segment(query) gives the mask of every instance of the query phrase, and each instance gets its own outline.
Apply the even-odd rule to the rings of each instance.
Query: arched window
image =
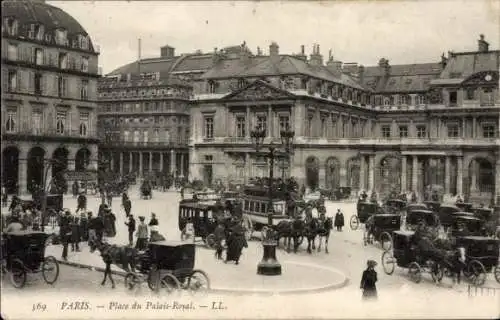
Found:
[[[16,128],[16,111],[12,110],[10,111],[8,111],[6,125],[6,131],[9,132],[15,132]]]
[[[385,97],[384,100],[384,106],[389,106],[390,104],[390,98],[389,97]]]

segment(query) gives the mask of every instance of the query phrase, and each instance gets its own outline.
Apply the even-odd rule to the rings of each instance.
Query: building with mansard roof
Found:
[[[42,1],[2,1],[2,95],[1,99],[2,167],[2,182],[9,192],[27,193],[32,190],[34,185],[41,185],[46,175],[48,183],[56,177],[65,176],[69,185],[74,180],[90,179],[94,180],[96,176],[98,145],[96,126],[97,122],[96,107],[99,51],[84,28],[72,17],[62,10]]]
[[[151,82],[151,90],[143,93],[133,87],[120,93],[130,98],[105,100],[99,103],[113,106],[111,111],[100,114],[100,118],[120,123],[116,131],[122,133],[123,142],[102,150],[111,154],[117,169],[135,171],[134,160],[130,154],[138,151],[139,163],[139,172],[154,172],[160,169],[202,180],[209,184],[219,179],[241,183],[254,176],[267,176],[269,167],[264,152],[255,152],[250,133],[257,126],[267,129],[264,144],[280,143],[280,131],[289,125],[295,132],[294,151],[291,157],[279,152],[275,170],[281,176],[295,176],[305,186],[329,188],[351,187],[353,191],[376,191],[384,195],[392,190],[422,194],[429,186],[450,195],[464,195],[472,201],[489,201],[500,192],[500,155],[499,130],[500,120],[499,81],[499,51],[491,49],[481,34],[476,52],[450,52],[433,62],[419,64],[391,65],[387,58],[380,58],[378,65],[365,67],[356,63],[343,63],[335,59],[330,50],[329,59],[325,62],[317,44],[308,58],[303,45],[299,54],[281,54],[277,43],[271,43],[267,56],[258,47],[256,55],[244,44],[205,53],[175,55],[174,49],[168,46],[161,48],[161,57],[135,61],[108,74],[117,83],[100,88],[99,96],[116,91],[112,87],[119,83],[128,84],[134,76]],[[156,80],[168,83],[174,79],[186,81],[191,86],[168,95],[169,86],[154,89]],[[139,113],[154,108],[155,112],[127,118],[126,112],[133,104]],[[141,125],[141,118],[149,118],[148,125]],[[182,119],[186,119],[186,130],[181,129]],[[159,144],[162,150],[151,148]]]

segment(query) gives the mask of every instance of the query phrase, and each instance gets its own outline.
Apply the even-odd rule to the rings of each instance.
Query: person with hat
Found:
[[[72,219],[71,214],[69,210],[65,210],[65,215],[61,217],[59,225],[60,229],[60,236],[62,243],[63,246],[62,259],[66,261],[67,260],[68,246],[71,239],[72,230],[71,229],[71,221]]]
[[[367,269],[363,271],[360,287],[363,291],[363,299],[377,299],[377,294],[376,284],[377,280],[377,273],[374,268],[377,264],[377,262],[373,260],[367,260]]]
[[[132,206],[130,198],[129,198],[127,193],[123,193],[122,196],[122,207],[123,207],[127,217],[130,215],[131,210],[131,206]]]
[[[78,197],[77,200],[77,208],[75,212],[77,212],[80,210],[81,210],[85,211],[87,206],[87,199],[86,195],[82,192],[81,192]]]
[[[155,213],[151,213],[151,217],[150,221],[148,225],[151,227],[154,226],[158,226],[159,224]]]
[[[136,228],[136,222],[132,214],[130,214],[129,217],[129,221],[124,223],[127,225],[128,233],[129,245],[132,246],[133,246],[133,233],[135,232]]]
[[[137,235],[136,248],[137,250],[141,251],[146,249],[148,236],[148,227],[145,223],[145,217],[143,216],[139,216],[139,220],[140,222],[137,228],[136,237]]]
[[[335,214],[334,224],[337,230],[338,231],[342,231],[342,227],[344,226],[344,216],[340,209],[338,209],[336,215]]]

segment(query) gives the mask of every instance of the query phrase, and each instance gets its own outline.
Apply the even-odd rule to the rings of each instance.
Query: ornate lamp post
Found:
[[[258,264],[257,273],[261,275],[281,275],[281,266],[276,257],[276,249],[277,243],[274,237],[273,226],[272,222],[274,213],[273,202],[273,186],[274,162],[277,149],[272,143],[269,147],[269,151],[266,156],[270,159],[269,165],[270,167],[269,173],[268,188],[269,197],[268,208],[268,231],[263,242],[264,253],[262,261]],[[251,132],[251,137],[257,153],[262,146],[264,139],[266,136],[266,130],[259,126],[255,130]],[[285,129],[280,132],[281,141],[286,153],[290,152],[291,147],[294,135],[294,132],[289,130],[288,124]]]
[[[45,230],[45,224],[44,220],[46,215],[47,205],[47,193],[50,193],[50,189],[52,182],[52,180],[49,181],[48,175],[52,168],[53,164],[61,164],[62,162],[56,159],[44,159],[42,163],[47,163],[44,167],[42,179],[41,202],[42,200],[41,207],[41,229],[43,233]]]

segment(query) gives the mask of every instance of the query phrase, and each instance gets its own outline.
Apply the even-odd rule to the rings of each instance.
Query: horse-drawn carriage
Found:
[[[464,234],[472,236],[484,236],[485,231],[484,228],[484,221],[476,217],[471,213],[461,212],[457,212],[452,215],[450,220],[450,224],[448,225],[446,230],[449,230],[452,238],[459,237]]]
[[[428,209],[434,211],[434,212],[438,212],[441,206],[441,203],[438,201],[424,201],[424,204],[427,205]]]
[[[473,206],[473,204],[471,203],[457,202],[456,201],[455,206],[461,210],[459,211],[472,212]]]
[[[27,273],[41,273],[44,279],[47,284],[52,284],[56,282],[59,274],[59,266],[57,260],[52,256],[45,256],[45,251],[46,243],[49,237],[46,233],[38,232],[21,231],[17,232],[6,233],[2,235],[2,245],[1,256],[2,266],[1,268],[2,274],[8,273],[10,276],[10,280],[13,286],[17,288],[21,288],[25,285],[27,278]]]
[[[481,285],[485,282],[487,273],[493,272],[497,282],[500,283],[499,249],[499,240],[478,236],[466,236],[456,238],[456,246],[465,248],[465,252],[467,267],[464,271],[464,275],[476,285]]]
[[[366,222],[366,226],[363,238],[364,245],[371,244],[375,241],[379,242],[384,250],[389,250],[392,246],[392,233],[400,229],[401,225],[401,216],[398,214],[377,214],[371,216]]]
[[[406,212],[407,214],[412,211],[419,210],[428,210],[428,208],[425,204],[421,203],[409,203],[406,208]]]
[[[365,223],[368,218],[373,215],[378,214],[384,214],[384,212],[378,204],[374,202],[358,201],[357,206],[357,214],[350,217],[350,226],[352,230],[357,230],[360,223]]]
[[[152,199],[152,188],[151,183],[147,182],[149,181],[144,181],[141,186],[140,189],[140,198],[143,199]]]
[[[185,289],[194,292],[210,289],[210,282],[207,274],[203,271],[198,269],[194,269],[195,263],[195,254],[196,252],[194,243],[182,243],[162,241],[150,243],[147,250],[137,257],[136,266],[139,272],[128,272],[125,278],[125,284],[127,288],[131,290],[138,287],[142,282],[147,281],[149,288],[154,291],[158,291],[164,289],[168,292],[173,292],[180,289]]]
[[[414,231],[420,222],[424,222],[428,226],[435,227],[439,226],[439,219],[436,213],[430,210],[422,210],[413,210],[408,212],[406,218],[406,224],[405,222],[406,228],[410,231]]]
[[[492,208],[487,208],[481,207],[483,208],[474,208],[468,211],[468,212],[472,212],[476,215],[475,216],[483,220],[484,221],[488,221],[493,217],[494,211]]]
[[[403,200],[399,199],[390,199],[385,202],[384,207],[388,213],[400,214],[401,212],[405,211],[407,206],[407,202]]]

